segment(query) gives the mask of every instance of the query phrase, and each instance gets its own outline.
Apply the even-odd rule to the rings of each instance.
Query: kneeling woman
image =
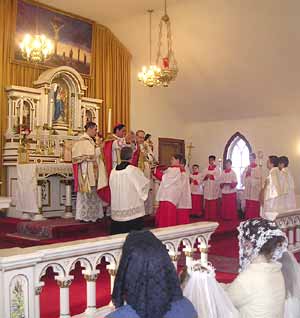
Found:
[[[286,298],[286,285],[283,273],[281,260],[283,255],[287,253],[287,247],[288,243],[285,235],[278,227],[276,223],[263,219],[251,219],[240,224],[239,231],[240,259],[240,273],[233,283],[227,289],[228,294],[236,308],[239,310],[241,318],[283,318]]]
[[[121,259],[116,278],[112,295],[112,301],[117,309],[105,317],[110,318],[197,318],[197,314],[193,306],[190,301],[183,297],[176,271],[165,246],[149,231],[142,231],[138,232],[133,232],[128,235],[123,247]]]

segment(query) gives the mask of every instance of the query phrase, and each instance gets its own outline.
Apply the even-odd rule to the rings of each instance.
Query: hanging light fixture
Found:
[[[160,85],[160,81],[159,79],[161,75],[161,73],[160,75],[161,69],[155,65],[152,64],[152,16],[153,10],[148,10],[149,16],[149,29],[150,33],[149,38],[149,67],[144,66],[142,67],[142,71],[138,73],[138,80],[144,84],[145,86],[152,87]]]
[[[44,35],[38,33],[39,21],[38,22],[39,15],[38,8],[36,5],[35,10],[35,35],[33,36],[29,34],[25,34],[23,39],[19,46],[21,50],[22,56],[27,61],[35,63],[41,63],[48,59],[54,51],[54,47],[53,42]]]
[[[158,51],[157,54],[156,65],[161,65],[161,69],[159,81],[164,87],[168,87],[169,83],[175,79],[177,75],[178,71],[178,67],[177,63],[172,46],[172,41],[171,24],[170,19],[167,13],[167,0],[165,0],[164,14],[160,20],[159,29]],[[166,45],[167,49],[167,53],[162,55],[163,31],[164,25],[166,29],[167,42]]]
[[[54,47],[52,41],[49,39],[44,35],[39,35],[31,36],[30,34],[26,34],[23,39],[19,46],[21,50],[23,58],[30,62],[37,63],[41,63],[45,61],[53,52]]]

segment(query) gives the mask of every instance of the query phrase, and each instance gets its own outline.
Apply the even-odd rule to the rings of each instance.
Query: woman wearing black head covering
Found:
[[[122,255],[115,281],[112,297],[113,303],[117,309],[106,317],[110,318],[197,318],[197,314],[193,306],[187,299],[183,297],[176,271],[174,266],[171,261],[166,248],[150,231],[142,231],[140,232],[133,232],[128,235],[123,247]]]

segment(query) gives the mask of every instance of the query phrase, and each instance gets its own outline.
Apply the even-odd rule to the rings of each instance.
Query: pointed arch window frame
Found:
[[[225,160],[229,158],[230,159],[231,159],[231,155],[230,152],[234,147],[236,143],[240,140],[242,140],[245,142],[247,149],[248,147],[249,154],[252,153],[252,147],[251,145],[245,136],[239,132],[234,133],[227,142],[224,149],[223,156],[223,165],[225,169]],[[240,175],[238,178],[240,181],[243,171],[240,170]]]

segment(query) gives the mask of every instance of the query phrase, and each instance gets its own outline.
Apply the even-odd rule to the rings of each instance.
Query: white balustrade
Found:
[[[70,274],[78,261],[84,269],[82,273],[86,279],[87,297],[87,308],[84,312],[73,317],[96,317],[107,312],[113,307],[107,307],[96,309],[96,282],[99,272],[97,268],[103,258],[108,262],[107,269],[111,277],[111,288],[113,288],[114,280],[126,234],[70,242],[51,245],[26,248],[15,248],[0,250],[0,286],[2,291],[7,291],[0,293],[0,317],[10,318],[15,316],[27,318],[40,318],[40,294],[44,284],[40,279],[46,274],[46,270],[51,267],[56,274],[55,278],[60,288],[60,318],[70,317],[69,294],[69,287],[74,279]],[[166,246],[176,268],[180,248],[183,244],[188,266],[192,259],[195,244],[201,242],[201,251],[207,252],[208,240],[219,224],[214,222],[201,222],[191,224],[151,230]],[[207,255],[201,257],[207,260]]]
[[[289,246],[289,250],[294,253],[300,252],[300,209],[295,209],[297,210],[292,210],[285,212],[278,213],[275,220],[278,225],[286,234],[288,238]]]

